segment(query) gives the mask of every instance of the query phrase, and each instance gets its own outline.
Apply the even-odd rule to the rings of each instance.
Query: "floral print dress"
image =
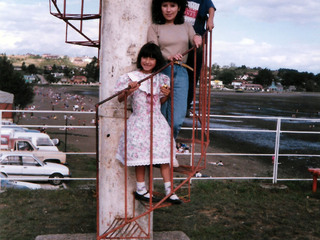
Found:
[[[127,98],[131,101],[133,112],[130,116],[127,122],[127,166],[137,166],[150,165],[150,135],[151,97],[151,78],[142,83],[138,90],[137,90]],[[170,80],[166,75],[159,73],[153,77],[153,141],[153,164],[165,164],[170,163],[171,129],[160,110],[161,105],[160,100],[163,95],[159,88],[165,84],[170,86]],[[135,71],[122,75],[117,81],[115,90],[119,91],[127,87],[129,82],[134,81],[138,81],[144,79],[151,74],[145,74],[139,71]],[[125,164],[125,151],[124,147],[125,141],[124,132],[121,136],[117,152],[116,157],[122,164]],[[175,159],[175,147],[173,153]]]

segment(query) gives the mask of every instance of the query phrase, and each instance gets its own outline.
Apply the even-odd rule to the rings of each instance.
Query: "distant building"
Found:
[[[243,88],[245,84],[248,84],[248,82],[244,80],[236,80],[232,82],[231,85],[235,88]]]
[[[91,63],[92,62],[92,58],[88,57],[83,57],[83,62],[87,63]]]
[[[0,91],[0,110],[11,110],[13,109],[14,95],[10,93],[2,91]],[[3,113],[2,114],[2,121],[6,121],[13,122],[13,113],[11,112],[5,112]]]
[[[30,75],[24,75],[23,77],[26,83],[32,83],[36,82],[37,78],[36,75],[32,74]]]
[[[267,91],[272,92],[282,92],[283,90],[283,86],[279,83],[275,84],[275,83],[273,80],[272,83],[268,88]]]
[[[43,53],[42,58],[49,59],[59,59],[60,57],[58,55],[44,54]]]
[[[65,84],[70,83],[70,79],[66,77],[62,77],[60,80],[61,83]]]
[[[70,58],[70,60],[73,64],[78,65],[85,65],[91,62],[92,60],[92,58],[86,57],[73,57],[75,58]]]
[[[216,89],[222,89],[224,87],[223,82],[224,81],[218,80],[212,80],[211,82],[211,86]]]
[[[296,91],[297,90],[296,86],[292,85],[291,84],[288,88],[288,91]]]
[[[70,79],[70,83],[75,84],[82,84],[87,83],[87,78],[84,76],[74,76]]]
[[[79,57],[75,57],[75,58],[70,59],[72,63],[77,64],[83,64],[84,63],[83,59]]]
[[[263,90],[263,86],[259,84],[244,84],[243,87],[245,90],[252,91],[261,91]]]
[[[238,78],[241,80],[246,80],[250,79],[250,76],[247,74],[245,74],[241,76]]]
[[[64,73],[51,73],[51,75],[52,75],[56,78],[60,78],[64,77]]]
[[[27,53],[26,56],[29,57],[36,57],[37,55],[31,53]]]

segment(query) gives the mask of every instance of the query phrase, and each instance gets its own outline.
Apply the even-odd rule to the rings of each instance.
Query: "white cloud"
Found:
[[[253,67],[266,67],[272,69],[277,69],[283,67],[319,73],[320,45],[318,40],[320,36],[320,0],[314,0],[236,0],[214,0],[217,10],[215,18],[216,27],[214,31],[213,60],[222,66],[228,65],[232,62],[238,65],[245,65]],[[41,0],[1,0],[0,5],[0,53],[15,54],[33,53],[38,54],[46,53],[76,56],[82,55],[97,56],[97,49],[69,44],[65,44],[65,25],[63,21],[49,14],[49,1]],[[93,21],[85,21],[84,32],[93,39],[97,39],[98,29],[98,23]],[[71,30],[68,40],[84,40]],[[75,12],[76,8],[73,6],[69,8]],[[71,5],[75,0],[70,0]],[[91,13],[96,12],[92,8]]]
[[[222,66],[229,65],[234,62],[238,66],[245,65],[249,67],[257,67],[268,68],[274,70],[281,68],[285,68],[296,69],[300,71],[308,71],[320,74],[319,69],[320,51],[309,45],[303,45],[289,44],[285,47],[278,45],[274,45],[264,42],[255,42],[254,40],[242,39],[236,42],[226,41],[213,41],[213,62],[217,63]],[[251,43],[249,44],[242,44],[244,43]]]
[[[318,40],[320,37],[320,0],[308,0],[304,1],[298,0],[230,0],[226,1],[218,0],[214,0],[217,10],[215,17],[214,44],[214,61],[220,65],[227,65],[234,63],[239,66],[244,65],[255,67],[266,67],[271,69],[286,68],[292,68],[301,71],[311,71],[315,73],[320,73],[319,57],[320,47],[320,43]]]
[[[254,45],[255,44],[255,40],[247,38],[245,38],[240,41],[240,45]]]
[[[256,20],[268,22],[279,21],[288,21],[297,23],[302,24],[313,22],[314,23],[320,23],[320,1],[316,0],[303,0],[305,1],[297,0],[240,0],[230,0],[226,1],[220,0],[213,0],[217,8],[217,16],[221,12],[222,14],[226,14],[230,15],[239,14],[244,17],[249,18]]]
[[[0,49],[2,53],[4,53],[4,49],[15,49],[17,47],[17,43],[22,40],[20,36],[20,39],[19,36],[13,34],[6,31],[0,30]]]
[[[276,55],[272,56],[264,56],[260,57],[260,60],[263,62],[268,63],[266,64],[271,63],[281,64],[283,65],[286,61],[287,63],[287,56],[283,55]]]
[[[48,1],[9,1],[0,3],[0,53],[17,54],[29,53],[40,54],[45,53],[60,54],[73,56],[84,55],[97,55],[97,49],[86,47],[73,45],[65,43],[65,24],[62,20],[58,19],[50,14]],[[97,22],[90,21],[84,23],[84,30],[92,39],[96,40],[97,38],[99,28]],[[79,34],[75,34],[70,31],[68,40],[84,40]]]

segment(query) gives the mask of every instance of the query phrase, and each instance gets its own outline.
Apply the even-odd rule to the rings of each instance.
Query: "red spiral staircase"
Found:
[[[194,92],[193,100],[192,117],[192,133],[190,138],[177,139],[176,142],[186,143],[191,146],[190,160],[188,164],[180,164],[179,168],[171,168],[171,192],[179,192],[183,187],[184,191],[178,196],[185,202],[191,201],[191,179],[200,171],[206,167],[206,152],[209,144],[210,108],[210,94],[212,47],[212,34],[207,32],[203,39],[203,46],[202,66],[198,89],[194,80],[194,89],[199,90]],[[162,199],[158,202],[140,202],[143,206],[145,210],[142,214],[136,215],[134,211],[128,214],[128,204],[135,204],[134,194],[127,194],[127,182],[128,170],[126,165],[124,174],[125,182],[125,212],[124,216],[115,218],[111,225],[101,235],[97,234],[97,240],[108,239],[150,239],[151,235],[150,231],[151,227],[151,218],[150,214],[156,209],[173,205],[166,201],[170,195],[165,195],[152,190],[153,182],[153,170],[154,166],[151,163],[149,178],[150,194]],[[66,23],[65,40],[66,43],[98,48],[98,54],[100,49],[101,27],[101,0],[96,0],[98,11],[97,13],[85,13],[85,0],[80,0],[80,13],[68,13],[68,7],[67,0],[49,0],[50,10],[50,14],[62,20]],[[123,91],[129,90],[125,89],[96,104],[96,136],[97,176],[97,204],[99,207],[99,130],[99,107],[112,99],[118,95]],[[85,32],[84,23],[91,20],[98,21],[98,37],[95,39]],[[69,40],[69,28],[75,31],[82,40]],[[146,231],[140,224],[138,220],[144,216],[148,216],[148,226]],[[186,176],[178,184],[174,185],[173,177],[177,174]],[[124,113],[125,123],[125,130],[127,119],[127,109],[125,106]],[[177,159],[181,162],[185,163],[185,160],[179,160],[185,156],[177,154]],[[175,143],[171,143],[171,151],[176,151]],[[151,111],[151,132],[153,123],[152,118],[153,111]],[[173,66],[173,61],[159,71],[159,72],[170,65]],[[196,66],[196,54],[194,54],[194,66]],[[192,51],[196,52],[196,49],[192,48],[185,53]],[[153,77],[156,73],[148,78],[141,80],[141,82]],[[99,219],[97,222],[97,229],[99,233]],[[195,75],[196,69],[193,69],[195,80]],[[173,86],[173,77],[170,82]],[[152,162],[152,153],[149,160]],[[173,91],[171,91],[171,96],[173,99]],[[127,98],[124,105],[127,106]],[[150,143],[152,150],[152,139]],[[171,156],[171,167],[173,160]],[[97,211],[98,216],[100,211]]]
[[[203,64],[198,88],[196,88],[196,84],[194,80],[194,89],[199,90],[194,92],[193,100],[192,117],[192,133],[190,138],[177,138],[176,142],[186,143],[191,146],[190,160],[188,164],[180,164],[186,160],[179,160],[180,157],[185,157],[185,154],[177,155],[180,165],[178,168],[171,167],[171,193],[176,193],[184,189],[183,193],[178,195],[183,202],[189,202],[191,198],[191,179],[200,171],[206,167],[206,154],[209,143],[210,113],[210,85],[211,67],[211,63],[212,35],[207,32],[203,39],[203,54],[202,58]],[[150,213],[159,208],[172,206],[172,204],[166,201],[171,194],[166,196],[161,193],[153,191],[153,171],[154,167],[151,163],[149,174],[149,190],[150,194],[162,199],[158,202],[147,202],[139,201],[144,206],[145,210],[142,214],[136,215],[133,209],[133,213],[128,213],[128,204],[135,204],[134,194],[127,194],[127,184],[128,168],[126,165],[124,174],[125,182],[125,204],[124,208],[125,216],[115,218],[111,225],[105,231],[102,235],[98,235],[96,239],[148,239],[151,237],[150,230],[151,218]],[[129,89],[127,88],[119,92],[100,102],[96,105],[96,109],[97,163],[98,165],[99,158],[98,153],[99,139],[98,135],[99,123],[99,107],[105,103],[116,97],[122,92],[126,92]],[[150,139],[150,149],[152,149],[153,107],[151,103],[150,118],[150,130],[151,134]],[[148,216],[148,225],[147,231],[140,225],[138,220],[144,216]],[[139,81],[140,83],[149,79],[153,80],[153,76],[167,67],[175,64],[171,62],[157,72],[146,78]],[[176,174],[185,176],[181,182],[175,185],[173,179]],[[127,98],[125,98],[124,119],[126,132],[127,116]],[[171,142],[171,151],[176,151],[175,143]],[[98,175],[97,180],[97,189],[99,189],[99,167],[97,166]],[[191,51],[197,51],[193,48],[184,53],[184,55]],[[196,54],[194,54],[194,66],[196,66]],[[173,156],[171,153],[171,166],[173,166]],[[150,162],[152,163],[152,152],[151,150]],[[173,76],[171,79],[171,86],[173,86]],[[173,91],[171,91],[171,97],[173,100]],[[153,95],[153,90],[151,86],[151,95]],[[196,69],[193,69],[195,78]],[[97,228],[99,230],[99,222]],[[173,135],[173,128],[171,132]]]

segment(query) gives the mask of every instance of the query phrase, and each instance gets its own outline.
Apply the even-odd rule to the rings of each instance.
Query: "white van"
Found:
[[[30,139],[33,144],[40,150],[53,151],[59,151],[56,145],[58,145],[59,141],[58,139],[50,139],[49,135],[44,133],[30,132],[14,132],[14,138],[19,138]]]

